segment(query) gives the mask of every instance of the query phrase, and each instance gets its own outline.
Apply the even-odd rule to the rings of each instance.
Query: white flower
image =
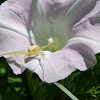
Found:
[[[36,44],[40,46],[40,47],[48,44],[49,43],[54,42],[57,44],[49,49],[57,51],[53,53],[49,51],[43,51],[45,55],[41,57],[41,62],[38,60],[31,57],[26,58],[26,65],[24,62],[24,55],[18,54],[6,55],[4,56],[15,74],[20,74],[27,68],[34,72],[38,74],[41,79],[42,80],[51,83],[65,78],[77,69],[81,70],[81,71],[85,70],[90,67],[95,66],[96,62],[95,54],[100,52],[100,0],[9,0],[5,2],[0,6],[0,55],[6,53],[17,51],[20,51],[27,52],[29,47],[33,44]],[[49,39],[48,41],[46,40]]]

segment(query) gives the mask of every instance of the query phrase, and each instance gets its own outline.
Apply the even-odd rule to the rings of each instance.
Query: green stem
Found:
[[[56,82],[57,83],[53,83],[58,87],[65,93],[73,100],[80,100],[78,98],[74,96],[71,92],[62,85],[60,83]]]

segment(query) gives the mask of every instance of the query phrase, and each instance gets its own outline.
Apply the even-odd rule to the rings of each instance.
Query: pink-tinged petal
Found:
[[[99,10],[100,6],[99,8],[100,4],[100,0],[96,3],[96,5],[92,11],[89,13],[91,14],[89,14],[78,23],[74,26],[72,30],[73,36],[74,37],[70,40],[69,41],[67,47],[71,48],[72,49],[77,50],[83,57],[85,61],[87,67],[92,67],[95,63],[96,65],[96,61],[95,54],[96,54],[100,52],[100,25],[99,16],[100,8]]]
[[[83,18],[80,22],[75,25],[72,30],[73,36],[73,38],[69,40],[68,45],[65,47],[69,47],[71,49],[77,50],[83,57],[86,64],[87,68],[91,67],[96,64],[96,60],[95,55],[96,54],[100,52],[100,33],[99,35],[100,31],[100,22],[99,20],[100,16],[99,18],[100,6],[100,0],[98,1],[97,1],[95,6],[89,14],[88,14],[84,17]]]
[[[95,54],[99,52],[100,52],[100,45],[99,43],[94,41],[95,40],[93,40],[79,37],[75,37],[70,40],[69,41],[65,48],[62,49],[62,50],[55,52],[48,57],[47,59],[42,62],[42,66],[38,66],[35,71],[39,76],[41,79],[42,80],[49,83],[64,79],[64,78],[68,77],[71,73],[77,69],[83,71],[90,67],[93,67],[96,63],[96,59]]]
[[[39,5],[42,9],[44,13],[47,17],[51,19],[55,19],[59,16],[68,11],[70,8],[77,0],[38,0],[38,3]]]
[[[91,17],[92,16],[93,16],[99,13],[100,11],[100,0],[96,0],[93,1],[95,2],[96,1],[95,6],[90,12],[91,13],[89,13],[79,21],[76,25],[80,24]]]
[[[56,40],[60,42],[59,45],[58,49],[62,49],[65,46],[69,39],[73,37],[73,36],[72,32],[71,34],[72,26],[80,20],[94,8],[97,0],[39,0],[35,2],[34,3],[34,8],[33,12],[34,22],[33,28],[34,26],[33,32],[34,30],[34,35],[36,38],[36,43],[41,46],[46,45],[46,42],[48,38],[53,37],[51,38],[56,38]]]
[[[96,59],[95,54],[99,52],[100,52],[100,44],[97,42],[93,40],[86,38],[79,37],[75,37],[75,38],[70,39],[67,45],[62,50],[55,52],[51,55],[45,60],[42,63],[42,68],[40,65],[35,71],[39,76],[41,79],[42,80],[50,83],[53,82],[63,79],[67,77],[74,71],[77,69],[83,71],[90,67],[93,67],[96,63]]]
[[[52,54],[50,51],[43,51],[44,55],[45,56],[41,56],[39,55],[34,58],[35,57],[28,57],[28,59],[26,59],[26,62],[23,66],[30,70],[34,72],[38,66],[42,66],[42,63],[40,63],[46,59],[46,58]],[[42,71],[43,71],[43,70],[42,69]]]
[[[32,32],[30,31],[29,31],[32,25],[31,26],[32,17],[31,13],[32,7],[32,0],[27,0],[29,1],[23,0],[9,0],[5,1],[1,6],[0,4],[0,54],[1,54],[17,51],[26,51],[26,53],[30,45],[30,44],[29,40],[27,38],[28,38],[30,38],[31,35],[31,38],[30,40],[34,43],[35,43],[34,40],[35,40]],[[7,61],[10,66],[15,74],[19,74],[23,72],[25,69],[26,68],[21,65],[24,64],[24,55],[16,54],[12,54],[14,55],[7,55],[3,57],[7,58]],[[26,39],[25,37],[27,37]],[[22,36],[23,35],[25,36]]]
[[[99,52],[100,52],[100,44],[99,43],[94,41],[90,39],[78,37],[74,38],[72,38],[68,43],[68,44],[65,48],[65,49],[68,48],[75,50],[77,50],[80,54],[80,56],[81,54],[85,62],[87,68],[92,67],[96,64],[96,59],[95,54]],[[82,66],[81,65],[79,69],[81,70]]]
[[[94,0],[93,2],[96,2],[96,4],[95,3],[92,5],[92,10],[87,16],[91,16],[87,18],[89,19],[85,19],[83,22],[84,16],[83,18],[80,22],[75,25],[72,30],[73,38],[69,40],[67,45],[60,51],[58,51],[54,53],[45,60],[42,65],[43,65],[42,67],[40,66],[34,71],[39,75],[42,80],[50,83],[53,82],[66,78],[69,75],[74,71],[77,69],[81,70],[81,71],[85,70],[90,67],[93,67],[96,63],[97,62],[96,59],[95,54],[100,52],[100,26],[99,13],[100,9],[98,12],[98,4],[100,4],[100,1],[97,1],[97,2]],[[83,2],[85,2],[84,0]],[[86,16],[84,17],[86,18]],[[43,70],[42,68],[43,66]],[[94,5],[95,4],[95,7]],[[85,13],[86,15],[86,12]]]
[[[99,21],[100,15],[100,0],[99,0],[96,5],[94,9],[92,10],[90,14],[88,14],[88,17],[90,18],[83,20],[85,21],[81,21],[81,23],[78,23],[73,27],[72,32],[74,37],[81,37],[86,39],[93,40],[95,42],[100,43],[100,19]],[[94,52],[96,53],[100,52],[98,49],[97,51],[97,47]],[[92,47],[92,44],[91,45]],[[95,46],[94,47],[95,49]]]
[[[42,67],[41,65],[36,68],[35,72],[38,74],[41,79],[42,80],[46,82],[50,82],[49,83],[57,81],[63,79],[67,77],[74,71],[77,69],[85,70],[87,69],[83,58],[79,53],[77,50],[75,50],[67,48],[68,49],[65,49],[55,52],[54,53],[47,57],[47,59],[42,62],[41,61]],[[81,65],[81,69],[80,67]]]
[[[100,43],[100,24],[98,23],[94,23],[96,24],[92,25],[89,19],[85,21],[77,26],[73,28],[73,36],[76,37],[80,37],[92,40],[96,42]]]
[[[64,47],[69,39],[71,38],[71,35],[69,31],[70,29],[67,22],[66,21],[67,18],[64,19],[62,18],[59,19],[56,17],[60,16],[58,15],[64,16],[65,13],[62,14],[61,12],[64,10],[64,12],[70,8],[76,0],[58,0],[60,1],[56,0],[35,0],[33,7],[33,24],[34,22],[33,27],[34,35],[36,39],[36,44],[38,44],[40,46],[46,45],[47,43],[47,39],[51,38],[49,37],[55,38],[55,40],[60,42],[59,45],[58,49],[60,49]],[[59,20],[57,20],[53,22],[49,19],[52,19],[49,17],[55,17],[55,19],[57,19]],[[53,8],[55,9],[57,9],[57,11],[51,10],[49,10],[48,11],[50,5],[51,8],[50,9],[52,8],[51,6],[55,7]],[[46,12],[43,10],[48,10],[47,12]],[[55,5],[58,4],[58,6]],[[48,14],[49,12],[49,16]]]
[[[6,53],[17,51],[22,51],[27,52],[28,48],[29,48],[30,44],[29,40],[25,37],[17,33],[6,29],[0,28],[0,55]],[[26,68],[21,66],[23,63],[24,65],[24,55],[18,54],[11,54],[13,55],[8,55],[2,56],[6,58],[8,63],[12,69],[15,74],[19,74],[23,72],[25,69]]]
[[[83,17],[84,19],[84,16],[91,12],[91,11],[95,6],[97,2],[97,0],[77,0],[72,6],[66,14],[67,21],[70,23],[68,24],[72,26],[81,20]],[[73,18],[73,16],[74,16],[74,17]]]
[[[26,26],[28,23],[30,11],[32,3],[32,0],[27,0],[29,1],[23,0],[9,0],[5,1],[1,6],[0,4],[0,16],[1,14],[0,19],[3,23],[3,20],[5,20],[5,22],[10,24],[17,25],[17,24],[21,27],[26,28]]]
[[[0,27],[14,31],[29,38],[30,37],[28,32],[26,31],[29,31],[32,25],[32,13],[31,15],[32,11],[31,12],[32,8],[32,0],[27,0],[29,1],[23,0],[8,0],[6,1],[0,5]],[[33,34],[29,33],[33,36],[31,37],[34,37]]]
[[[67,21],[72,25],[74,25],[76,23],[87,14],[93,9],[95,5],[97,0],[39,0],[39,4],[41,5],[39,5],[47,17],[52,20],[56,19],[60,16],[64,16],[65,15]],[[74,19],[73,17],[74,15]]]
[[[23,66],[33,72],[34,72],[34,70],[38,67],[40,63],[38,59],[33,59],[35,58],[31,59],[33,58],[28,58],[29,62],[28,62],[25,64]]]

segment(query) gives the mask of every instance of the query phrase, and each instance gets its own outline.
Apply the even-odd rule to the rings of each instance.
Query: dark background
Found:
[[[0,0],[0,4],[4,2],[5,1],[7,0]]]

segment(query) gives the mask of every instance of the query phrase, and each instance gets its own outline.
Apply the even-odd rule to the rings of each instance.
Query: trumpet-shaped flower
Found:
[[[12,69],[15,74],[20,74],[27,68],[32,71],[38,74],[42,81],[49,82],[49,83],[57,81],[63,79],[67,77],[74,71],[77,69],[83,71],[90,67],[95,66],[96,62],[95,54],[100,52],[100,0],[7,0],[7,1],[0,5],[0,55],[11,52],[16,52],[11,54],[4,55],[2,56],[6,58],[9,65]],[[34,55],[30,56],[29,57],[29,52],[28,49],[33,45],[39,45],[35,47],[39,48],[38,51],[36,56],[36,50]],[[43,46],[44,46],[47,45],[48,49],[48,51],[42,51],[42,45]],[[48,41],[50,42],[54,42],[54,44],[49,46]],[[24,54],[19,54],[15,51],[24,52]],[[25,55],[25,51],[28,55],[28,56],[24,57]],[[34,48],[34,47],[31,47],[31,49]],[[25,58],[25,62],[24,63],[24,58]]]

